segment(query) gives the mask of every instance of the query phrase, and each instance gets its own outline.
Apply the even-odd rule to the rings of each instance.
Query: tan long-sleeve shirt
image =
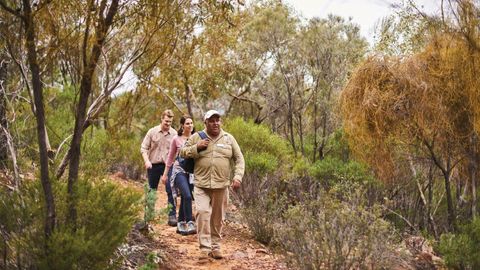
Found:
[[[165,163],[167,160],[167,156],[170,148],[170,144],[173,138],[178,133],[172,128],[166,132],[162,131],[160,124],[150,129],[147,133],[141,145],[141,151],[142,155],[146,153],[149,159],[152,164]]]
[[[234,169],[233,178],[241,182],[244,174],[245,166],[244,157],[236,140],[232,135],[222,130],[219,135],[215,140],[211,140],[208,146],[205,150],[198,152],[196,143],[201,139],[198,133],[193,134],[187,141],[184,147],[180,151],[180,156],[186,158],[195,158],[195,164],[194,171],[195,179],[195,186],[202,188],[209,188],[213,189],[224,188],[230,185],[231,180],[231,161],[234,161]]]

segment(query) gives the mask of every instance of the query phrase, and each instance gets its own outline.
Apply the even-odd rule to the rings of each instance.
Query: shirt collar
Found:
[[[159,125],[158,128],[158,133],[170,135],[171,133],[172,128],[170,127],[168,131],[164,132],[162,129],[161,125]]]
[[[225,135],[225,134],[222,128],[220,128],[220,130],[219,134],[215,139],[215,141],[219,139]],[[207,132],[205,128],[203,131],[206,135],[210,137]]]

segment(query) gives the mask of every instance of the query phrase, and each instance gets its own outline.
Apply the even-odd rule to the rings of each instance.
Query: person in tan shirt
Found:
[[[180,156],[184,158],[194,158],[195,162],[194,173],[195,178],[194,185],[195,186],[194,193],[196,210],[197,234],[202,257],[209,256],[219,260],[223,257],[220,247],[221,233],[223,224],[222,220],[225,206],[224,199],[229,186],[231,186],[234,190],[240,187],[244,172],[245,164],[243,155],[237,142],[233,136],[221,129],[221,121],[220,114],[214,110],[210,110],[204,116],[205,132],[209,138],[203,139],[196,133],[191,136],[187,141],[185,145],[180,151]],[[231,172],[231,160],[234,164],[233,178]]]
[[[165,110],[162,114],[161,124],[150,129],[147,133],[141,145],[141,151],[147,171],[149,186],[152,189],[157,190],[160,179],[164,172],[171,141],[177,134],[176,130],[171,127],[172,122],[174,115],[171,110]],[[169,226],[176,226],[176,213],[175,204],[171,190],[170,185],[165,185],[165,189],[167,193],[169,206],[171,205],[168,222]]]

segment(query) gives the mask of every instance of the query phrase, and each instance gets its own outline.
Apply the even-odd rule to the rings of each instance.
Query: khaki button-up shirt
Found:
[[[232,162],[233,164],[233,178],[241,182],[244,174],[245,164],[243,155],[237,142],[231,134],[227,133],[222,130],[219,135],[215,140],[211,140],[208,146],[205,150],[198,152],[196,143],[201,139],[198,133],[193,134],[187,141],[184,147],[180,148],[180,156],[186,158],[194,158],[195,162],[194,172],[195,178],[195,187],[216,189],[228,187],[232,179]]]
[[[141,145],[141,153],[148,153],[149,161],[153,164],[166,163],[171,141],[172,141],[173,137],[177,135],[177,133],[174,129],[170,127],[170,130],[166,132],[162,132],[160,124],[150,129],[147,133]]]

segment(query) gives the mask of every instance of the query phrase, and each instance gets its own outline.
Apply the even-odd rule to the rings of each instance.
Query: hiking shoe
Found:
[[[189,221],[186,225],[187,229],[186,230],[188,235],[192,234],[196,234],[197,230],[196,232],[196,227],[194,222],[193,221]]]
[[[209,256],[213,258],[219,260],[217,259],[222,259],[223,257],[223,255],[220,250],[216,249],[218,250],[212,250],[209,254]]]
[[[186,235],[187,233],[187,226],[186,222],[182,221],[183,222],[178,222],[177,224],[177,228],[176,233],[183,235]]]
[[[198,259],[198,264],[200,264],[200,265],[209,263],[213,261],[212,257],[210,255],[210,250],[200,250],[200,253]]]
[[[177,220],[175,215],[171,215],[168,217],[168,221],[167,223],[168,225],[173,227],[177,226]]]

